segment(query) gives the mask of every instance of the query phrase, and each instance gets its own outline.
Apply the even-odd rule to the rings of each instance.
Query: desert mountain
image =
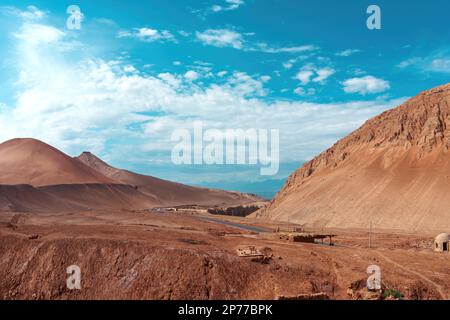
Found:
[[[132,186],[126,185],[109,178],[77,160],[63,153],[50,145],[35,139],[14,139],[0,144],[0,211],[57,212],[78,210],[101,209],[135,209],[153,207],[161,204],[157,199],[139,192]]]
[[[145,209],[161,206],[169,206],[195,204],[212,206],[217,205],[227,205],[232,206],[261,200],[255,196],[238,193],[192,187],[130,172],[112,167],[90,153],[85,153],[77,158],[73,158],[47,144],[35,139],[14,139],[0,144],[0,211],[33,212],[61,212],[85,210],[102,210]]]
[[[422,93],[394,109],[385,112],[367,121],[364,125],[300,168],[290,177],[283,188],[267,208],[256,213],[257,216],[294,222],[319,227],[360,228],[368,228],[372,221],[374,228],[393,229],[409,231],[427,230],[450,230],[450,83]]]
[[[169,206],[190,204],[205,205],[232,205],[245,204],[257,201],[262,201],[259,197],[252,195],[205,188],[194,187],[157,178],[150,176],[143,175],[124,170],[118,169],[111,166],[89,152],[85,152],[76,158],[76,159],[105,176],[120,183],[129,185],[136,186],[138,191],[147,195],[160,201],[161,205]]]
[[[38,140],[32,139],[14,139],[0,144],[0,184],[11,185],[24,184],[28,184],[36,187],[48,185],[71,184],[100,183],[115,183],[114,181],[47,144]]]

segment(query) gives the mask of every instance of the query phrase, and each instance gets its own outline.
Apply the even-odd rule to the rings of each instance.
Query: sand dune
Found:
[[[295,172],[267,209],[256,212],[256,216],[288,221],[319,227],[368,228],[372,221],[374,228],[393,229],[410,231],[429,230],[450,230],[450,166],[450,84],[425,92],[408,101],[404,105],[384,113],[366,122],[362,127],[340,141]]]

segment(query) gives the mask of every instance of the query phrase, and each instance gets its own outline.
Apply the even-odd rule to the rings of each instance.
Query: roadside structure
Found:
[[[434,251],[439,252],[449,252],[450,250],[449,241],[450,243],[450,238],[449,234],[445,233],[442,233],[437,236],[436,237],[434,243]]]

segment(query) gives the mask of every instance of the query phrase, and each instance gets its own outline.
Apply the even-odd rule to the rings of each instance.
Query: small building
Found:
[[[434,251],[439,252],[449,252],[450,250],[449,244],[450,240],[450,238],[449,234],[445,233],[441,233],[443,234],[439,234],[435,239],[434,244]]]
[[[332,238],[336,236],[337,235],[329,234],[318,234],[302,232],[289,233],[283,232],[278,232],[280,233],[275,233],[276,237],[280,240],[283,240],[291,242],[315,243],[317,243],[317,241],[321,241],[322,245],[324,243],[324,239],[329,238],[329,246],[333,246]]]

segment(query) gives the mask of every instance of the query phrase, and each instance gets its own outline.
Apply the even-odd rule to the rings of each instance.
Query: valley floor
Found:
[[[322,230],[336,234],[335,246],[288,242],[274,238],[273,232],[278,227],[277,223],[246,218],[215,216],[197,212],[107,211],[88,211],[90,212],[49,214],[0,212],[0,299],[269,299],[301,297],[321,293],[332,299],[376,299],[378,294],[366,290],[367,269],[371,264],[381,267],[381,279],[384,288],[397,290],[407,299],[450,299],[450,254],[433,253],[431,249],[433,235],[415,235],[375,232],[372,238],[373,248],[369,249],[367,232],[363,230]],[[236,248],[243,245],[252,245],[269,254],[270,259],[259,262],[237,256]],[[71,265],[78,265],[81,271],[81,290],[70,290],[66,288],[67,268]]]

